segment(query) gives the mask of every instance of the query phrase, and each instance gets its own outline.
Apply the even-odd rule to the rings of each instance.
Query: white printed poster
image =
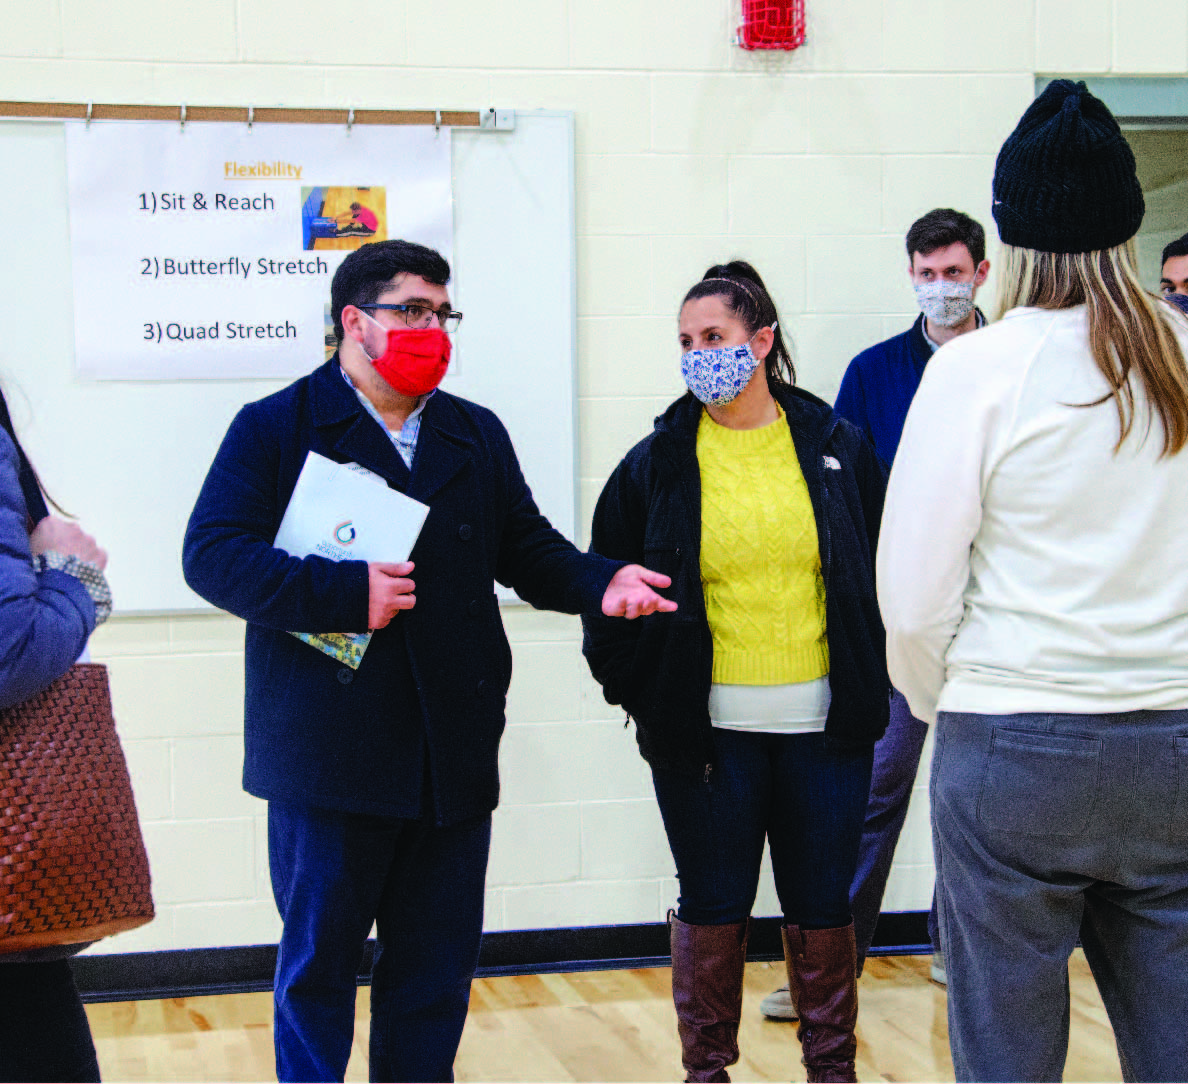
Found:
[[[331,278],[347,253],[368,242],[399,238],[425,244],[451,259],[452,223],[450,131],[418,126],[298,125],[95,121],[66,123],[66,134],[77,370],[82,377],[101,380],[285,378],[305,374],[324,358],[332,329],[328,321]]]

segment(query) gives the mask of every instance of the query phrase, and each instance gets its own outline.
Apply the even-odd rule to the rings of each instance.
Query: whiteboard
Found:
[[[8,221],[0,270],[0,311],[5,329],[0,344],[0,378],[19,434],[49,494],[110,551],[108,571],[118,615],[211,609],[183,583],[180,561],[183,530],[205,474],[232,417],[243,404],[271,393],[288,382],[273,380],[99,382],[80,378],[75,371],[64,127],[61,122],[19,121],[0,126],[0,192]],[[505,423],[540,508],[567,537],[573,538],[576,516],[576,312],[573,118],[571,112],[516,112],[513,130],[453,129],[454,254],[451,300],[465,315],[444,389],[491,407]],[[320,347],[311,354],[309,370],[321,363]]]

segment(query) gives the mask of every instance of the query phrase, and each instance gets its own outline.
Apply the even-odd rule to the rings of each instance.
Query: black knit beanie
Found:
[[[1145,209],[1132,152],[1110,110],[1080,82],[1054,80],[1029,107],[998,153],[993,184],[993,212],[1002,242],[1009,245],[1052,253],[1078,253],[1117,247],[1139,231]]]

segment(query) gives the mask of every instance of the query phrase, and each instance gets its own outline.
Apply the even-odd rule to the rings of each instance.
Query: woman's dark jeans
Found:
[[[783,735],[713,728],[714,762],[708,780],[653,767],[654,786],[680,883],[679,920],[694,925],[717,925],[744,921],[750,914],[757,890],[765,838],[769,841],[776,887],[785,922],[813,930],[846,926],[851,920],[849,890],[854,875],[870,785],[873,751],[839,754],[825,752],[823,733]]]
[[[89,1026],[68,958],[43,962],[0,962],[0,1081],[33,1081],[88,1082],[101,1080]]]

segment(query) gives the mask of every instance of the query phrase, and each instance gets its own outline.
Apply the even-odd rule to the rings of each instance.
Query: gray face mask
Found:
[[[955,282],[940,281],[914,285],[918,305],[927,318],[935,324],[948,328],[955,327],[967,319],[974,308],[974,282]]]

